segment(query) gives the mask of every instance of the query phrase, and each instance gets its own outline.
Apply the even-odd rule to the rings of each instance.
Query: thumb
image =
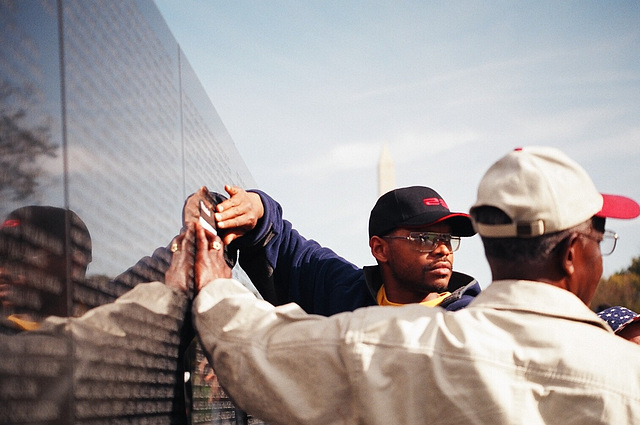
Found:
[[[222,238],[224,245],[228,245],[234,240],[243,235],[241,234],[236,232],[230,231],[231,232],[227,232]]]
[[[240,189],[238,186],[226,185],[225,186],[225,191],[231,196],[233,196],[239,193]]]

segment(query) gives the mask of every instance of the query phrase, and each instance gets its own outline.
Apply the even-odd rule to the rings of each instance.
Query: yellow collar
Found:
[[[383,306],[401,306],[405,304],[396,303],[389,301],[387,297],[383,284],[377,294],[377,301],[378,305]],[[425,301],[418,303],[424,306],[430,307],[434,307],[438,305],[446,298],[452,294],[449,292],[445,292],[439,294],[437,298]]]
[[[19,315],[11,315],[6,318],[15,324],[22,330],[31,331],[36,330],[40,328],[40,323],[33,321],[27,320],[19,317]]]

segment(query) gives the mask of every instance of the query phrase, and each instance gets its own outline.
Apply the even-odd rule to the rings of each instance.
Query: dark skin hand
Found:
[[[184,293],[189,293],[188,283],[193,279],[195,243],[195,227],[193,223],[189,223],[184,231],[173,240],[172,245],[177,244],[178,250],[173,252],[170,266],[165,275],[165,284],[170,287]]]
[[[224,190],[229,194],[230,198],[222,202],[216,206],[215,218],[222,237],[222,241],[227,245],[237,238],[242,236],[248,232],[255,228],[259,219],[264,215],[264,209],[259,194],[245,191],[241,187],[226,185]],[[207,198],[208,189],[203,186],[187,199],[183,210],[184,224],[191,222],[197,222],[199,218],[199,201]]]
[[[640,344],[640,321],[636,321],[629,324],[623,329],[617,333],[617,335],[637,344]]]
[[[200,200],[204,200],[207,199],[208,190],[205,186],[200,187],[195,193],[188,197],[183,208],[183,224],[185,227],[190,223],[194,224],[194,223],[198,222],[200,214],[199,210],[199,206]]]
[[[224,258],[222,246],[222,241],[219,236],[212,235],[204,230],[199,224],[196,224],[196,254],[195,271],[196,293],[217,278],[232,278],[232,270],[227,264]]]
[[[172,245],[177,243],[177,250],[173,252],[170,266],[165,275],[165,285],[184,293],[189,293],[188,283],[193,280],[195,271],[196,292],[217,278],[232,278],[232,270],[227,264],[224,258],[222,240],[218,237],[209,233],[198,223],[188,223],[186,230],[179,235],[173,240]]]

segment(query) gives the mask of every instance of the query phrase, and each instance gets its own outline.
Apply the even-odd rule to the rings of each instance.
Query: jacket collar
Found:
[[[383,283],[379,265],[375,265],[373,266],[364,266],[363,271],[368,290],[373,299],[375,300],[378,292]],[[479,283],[471,276],[460,272],[453,271],[448,287],[448,291],[452,293],[462,293],[467,289]]]
[[[597,326],[612,332],[605,323],[574,294],[566,290],[541,282],[522,280],[501,280],[493,282],[477,296],[469,307],[477,307],[526,312],[570,320],[584,322]]]

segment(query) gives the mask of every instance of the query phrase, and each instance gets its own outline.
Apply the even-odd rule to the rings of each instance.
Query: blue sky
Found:
[[[374,263],[368,247],[367,226],[369,212],[377,198],[377,162],[385,143],[395,163],[397,186],[418,184],[434,187],[454,210],[466,212],[474,202],[478,180],[492,163],[514,147],[528,145],[555,145],[584,166],[602,192],[624,194],[640,201],[640,1],[437,2],[412,1],[252,1],[156,0],[157,5],[201,82],[259,186],[282,204],[285,215],[303,235],[318,241],[360,266]],[[632,258],[640,255],[640,219],[630,221],[610,220],[607,225],[622,235],[615,253],[604,259],[605,276],[628,266]],[[476,276],[485,286],[491,277],[477,236],[463,242],[453,268]]]

